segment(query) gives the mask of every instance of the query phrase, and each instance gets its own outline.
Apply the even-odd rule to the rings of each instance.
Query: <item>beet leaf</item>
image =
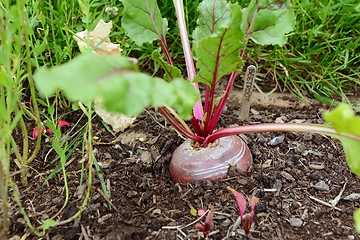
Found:
[[[43,94],[47,96],[54,94],[57,89],[62,89],[66,97],[72,101],[82,101],[87,102],[93,100],[100,100],[109,111],[116,111],[130,116],[140,114],[146,106],[150,106],[159,107],[167,105],[175,108],[180,116],[186,119],[191,118],[191,110],[199,96],[197,92],[190,83],[178,78],[168,83],[162,79],[151,76],[145,73],[140,73],[136,65],[126,57],[120,56],[100,56],[90,53],[80,55],[70,62],[48,69],[43,68],[38,70],[34,76],[37,89]]]
[[[247,8],[243,10],[242,29],[255,43],[263,45],[272,44],[277,44],[283,46],[287,41],[287,37],[285,34],[293,30],[295,25],[295,16],[290,4],[290,0],[252,0]]]

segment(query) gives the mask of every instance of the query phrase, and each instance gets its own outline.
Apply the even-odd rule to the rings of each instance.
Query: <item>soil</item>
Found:
[[[207,181],[184,185],[173,183],[168,170],[172,152],[184,141],[155,109],[149,108],[140,115],[132,126],[123,132],[112,135],[96,117],[93,122],[93,127],[95,155],[101,166],[106,167],[101,169],[102,178],[95,172],[94,180],[89,201],[80,217],[74,221],[59,227],[50,228],[44,237],[29,235],[26,239],[94,239],[104,240],[127,239],[201,239],[202,233],[193,226],[198,217],[190,213],[191,208],[208,210],[212,204],[215,211],[213,224],[210,230],[209,239],[360,239],[354,228],[353,213],[360,205],[360,199],[346,200],[348,196],[360,192],[360,180],[348,168],[341,143],[335,139],[320,134],[279,132],[249,134],[241,136],[248,145],[252,153],[254,163],[247,175],[229,178],[214,183]],[[56,156],[49,143],[42,139],[41,151],[29,170],[29,185],[19,188],[22,204],[32,223],[36,226],[59,211],[65,200],[64,178],[60,170],[44,184],[45,180],[60,161],[49,164]],[[235,89],[219,122],[219,128],[248,124],[269,123],[277,121],[290,122],[323,123],[322,112],[328,110],[327,106],[317,103],[311,105],[298,102],[294,97],[284,96],[272,97],[273,101],[254,101],[251,107],[250,119],[246,122],[238,119],[240,102],[239,91]],[[68,219],[76,213],[84,201],[87,178],[86,171],[81,185],[83,151],[81,143],[70,156],[66,167],[70,196],[66,209],[55,220]],[[260,197],[251,231],[251,236],[246,236],[241,225],[235,230],[234,224],[240,215],[235,199],[225,186],[230,186],[243,194],[248,201],[253,195]],[[12,194],[10,193],[11,236],[22,236],[29,230]],[[69,136],[75,136],[76,131],[80,130],[86,120],[78,111],[67,115],[62,119],[72,123],[80,122]],[[276,146],[268,145],[269,140],[283,135],[285,139]],[[340,195],[340,199],[335,207],[327,206],[317,200],[327,203]],[[109,201],[104,197],[101,181],[105,183],[109,196]],[[14,176],[17,185],[21,186],[19,174]],[[27,126],[30,130],[35,127],[32,121]],[[12,173],[19,170],[12,165]]]

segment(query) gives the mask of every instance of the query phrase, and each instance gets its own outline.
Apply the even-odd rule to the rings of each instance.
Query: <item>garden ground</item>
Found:
[[[318,134],[300,133],[257,133],[241,136],[251,149],[254,164],[247,176],[238,176],[214,183],[208,181],[184,185],[173,183],[168,168],[172,153],[183,141],[159,113],[154,109],[148,109],[139,116],[133,126],[115,136],[111,135],[100,121],[94,120],[93,132],[95,139],[96,157],[102,167],[101,171],[109,196],[107,200],[100,185],[101,179],[95,174],[90,200],[81,216],[73,222],[60,227],[52,228],[42,239],[200,239],[200,231],[194,228],[194,223],[198,218],[190,214],[191,209],[208,209],[212,204],[215,210],[214,219],[209,239],[247,239],[241,226],[234,230],[234,224],[239,216],[237,205],[233,196],[225,187],[230,186],[243,194],[248,200],[253,194],[260,197],[250,239],[360,239],[360,235],[354,230],[353,211],[359,208],[360,180],[348,168],[341,143],[335,139]],[[249,121],[243,122],[238,120],[241,92],[235,88],[220,121],[220,127],[283,121],[290,122],[323,123],[322,112],[328,110],[328,106],[319,103],[307,104],[299,101],[290,95],[271,95],[266,99],[253,101]],[[34,164],[29,171],[29,185],[20,188],[22,203],[34,226],[55,214],[64,204],[64,180],[61,171],[56,174],[44,185],[44,181],[55,165],[46,166],[56,155],[43,139],[42,147]],[[70,200],[64,212],[55,220],[66,219],[72,216],[82,204],[86,187],[80,187],[82,153],[79,147],[72,155],[67,164],[67,179],[70,189]],[[21,236],[28,230],[25,222],[15,203],[11,201],[11,234]],[[66,116],[63,120],[74,123],[81,119],[81,113],[75,112]],[[285,136],[284,141],[274,147],[267,144],[270,140],[281,135]],[[330,201],[334,199],[340,195],[340,201],[332,208]],[[33,122],[28,122],[28,129],[35,127]],[[31,235],[25,239],[41,239]],[[17,170],[13,165],[13,173]]]

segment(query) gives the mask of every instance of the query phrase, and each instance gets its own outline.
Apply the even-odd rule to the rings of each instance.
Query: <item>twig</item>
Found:
[[[322,204],[329,207],[341,212],[343,212],[343,210],[337,207],[331,205],[331,204],[316,198],[312,196],[309,196],[309,198]]]
[[[111,207],[113,207],[115,211],[119,211],[118,210],[115,206],[106,196],[101,189],[97,188],[97,190],[104,199],[109,203]]]

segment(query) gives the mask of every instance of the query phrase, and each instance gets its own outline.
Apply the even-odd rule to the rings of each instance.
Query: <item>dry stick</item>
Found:
[[[165,107],[169,112],[173,114],[175,118],[179,121],[186,130],[193,134],[195,134],[192,131],[182,118],[178,115],[174,109],[166,105],[165,106]]]
[[[335,206],[332,206],[331,204],[316,198],[312,196],[309,196],[309,198],[322,204],[329,207],[339,211],[342,212],[343,212],[343,210]]]
[[[114,211],[118,211],[118,210],[113,203],[109,200],[101,189],[97,188],[96,187],[97,190],[100,194],[111,206],[112,207],[116,210]]]
[[[251,98],[253,90],[254,82],[256,74],[256,67],[253,65],[249,65],[246,71],[244,82],[243,95],[241,103],[240,116],[238,117],[242,120],[246,120],[249,116],[249,112],[251,100]]]

